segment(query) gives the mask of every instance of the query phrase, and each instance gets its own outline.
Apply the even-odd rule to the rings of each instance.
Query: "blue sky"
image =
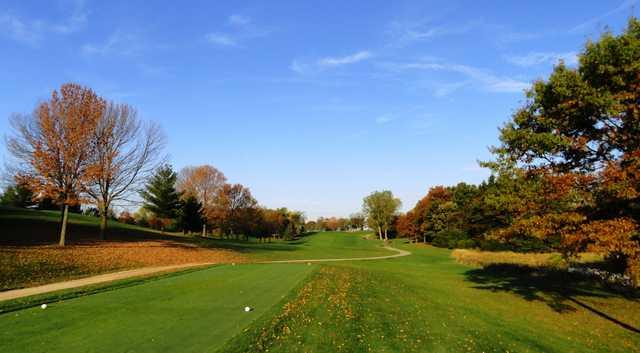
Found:
[[[272,1],[266,2],[162,1],[0,1],[0,130],[4,136],[9,131],[8,116],[15,112],[26,113],[63,83],[72,81],[88,85],[107,98],[136,106],[142,118],[159,122],[168,136],[167,153],[176,170],[187,165],[212,164],[224,172],[230,181],[247,185],[262,204],[272,207],[284,206],[304,211],[311,218],[334,215],[344,216],[360,209],[362,198],[375,189],[390,189],[401,198],[407,210],[433,185],[481,181],[489,174],[478,167],[476,161],[490,158],[487,147],[497,143],[497,129],[523,101],[523,91],[533,80],[547,76],[559,58],[573,66],[586,40],[596,38],[606,26],[617,32],[624,27],[636,1],[342,1]],[[8,159],[3,147],[0,160]]]

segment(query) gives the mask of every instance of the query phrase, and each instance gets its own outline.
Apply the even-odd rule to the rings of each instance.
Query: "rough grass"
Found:
[[[191,238],[165,234],[148,229],[116,222],[110,222],[108,241],[97,240],[99,234],[98,219],[94,217],[72,214],[69,221],[69,241],[66,247],[57,247],[57,234],[59,218],[59,211],[41,211],[12,208],[0,208],[0,228],[2,232],[0,236],[0,291],[32,286],[127,269],[151,266],[172,265],[201,262],[220,263],[243,262],[246,258],[236,251],[206,245]]]
[[[492,265],[505,265],[503,264],[517,265],[540,268],[557,268],[567,266],[559,253],[519,253],[508,251],[498,251],[494,252],[464,249],[457,249],[452,251],[451,256],[459,263],[471,266],[477,266],[484,267]],[[581,263],[585,263],[602,261],[602,256],[592,253],[584,253],[574,260]]]
[[[86,245],[71,245],[63,247],[43,245],[31,246],[10,246],[0,247],[0,291],[37,285],[120,270],[151,266],[175,265],[191,263],[221,263],[244,262],[245,258],[238,253],[229,250],[192,247],[183,244],[170,241],[142,241],[140,242],[105,242]]]

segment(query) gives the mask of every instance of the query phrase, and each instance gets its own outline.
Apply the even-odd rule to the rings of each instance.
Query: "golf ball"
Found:
[[[245,313],[246,312],[250,312],[251,310],[251,308],[247,306],[247,307],[244,308]]]
[[[46,309],[47,308],[47,304],[42,304],[41,307],[42,309]]]

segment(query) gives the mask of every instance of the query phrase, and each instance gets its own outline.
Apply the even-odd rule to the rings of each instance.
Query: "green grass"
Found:
[[[0,352],[40,351],[91,352],[97,351],[271,352],[640,352],[640,302],[636,294],[621,295],[564,272],[541,272],[510,265],[484,268],[466,266],[456,263],[449,250],[398,243],[394,246],[412,251],[410,256],[380,261],[344,262],[319,265],[281,264],[226,265],[113,288],[106,287],[91,295],[65,299],[45,310],[33,308],[0,314]],[[364,240],[362,234],[320,233],[295,241],[264,244],[229,241],[215,241],[225,246],[238,248],[256,259],[357,257],[389,253],[375,240]],[[247,315],[242,310],[245,305],[255,306],[257,310]]]
[[[629,298],[607,291],[575,278],[566,278],[561,275],[532,273],[513,268],[489,269],[472,268],[452,262],[449,250],[401,245],[415,254],[407,257],[381,261],[342,263],[323,266],[309,281],[305,288],[287,300],[289,310],[281,310],[254,324],[251,328],[228,343],[223,350],[231,352],[511,352],[640,352],[640,334],[620,325],[625,324],[633,329],[640,327],[640,302],[635,298]]]
[[[302,264],[298,265],[226,265],[166,278],[144,284],[72,299],[53,304],[44,311],[38,307],[8,313],[0,316],[0,352],[40,351],[55,352],[121,352],[125,351],[148,352],[210,352],[221,346],[226,340],[239,332],[262,314],[268,311],[317,267]],[[247,305],[254,307],[254,311],[246,314],[242,309]]]
[[[369,257],[390,255],[394,253],[382,247],[382,242],[375,240],[365,240],[366,232],[324,232],[304,236],[292,241],[277,240],[264,243],[252,238],[248,241],[236,240],[203,239],[201,245],[232,249],[247,254],[254,261],[292,260],[297,259],[315,259],[348,258]]]

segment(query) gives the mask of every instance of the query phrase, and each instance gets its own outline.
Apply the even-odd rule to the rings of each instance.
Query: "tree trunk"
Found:
[[[202,232],[202,237],[206,237],[206,223],[203,223]]]
[[[107,219],[107,211],[106,209],[102,211],[100,215],[100,240],[104,240],[106,239]]]
[[[382,240],[383,240],[382,230],[380,226],[378,226],[378,231],[379,239]]]
[[[388,240],[388,230],[389,229],[385,228],[384,233],[385,242],[389,241]]]
[[[70,207],[66,204],[65,203],[62,218],[62,223],[61,227],[59,245],[61,246],[65,246],[66,234],[66,230],[68,218],[68,207]]]

